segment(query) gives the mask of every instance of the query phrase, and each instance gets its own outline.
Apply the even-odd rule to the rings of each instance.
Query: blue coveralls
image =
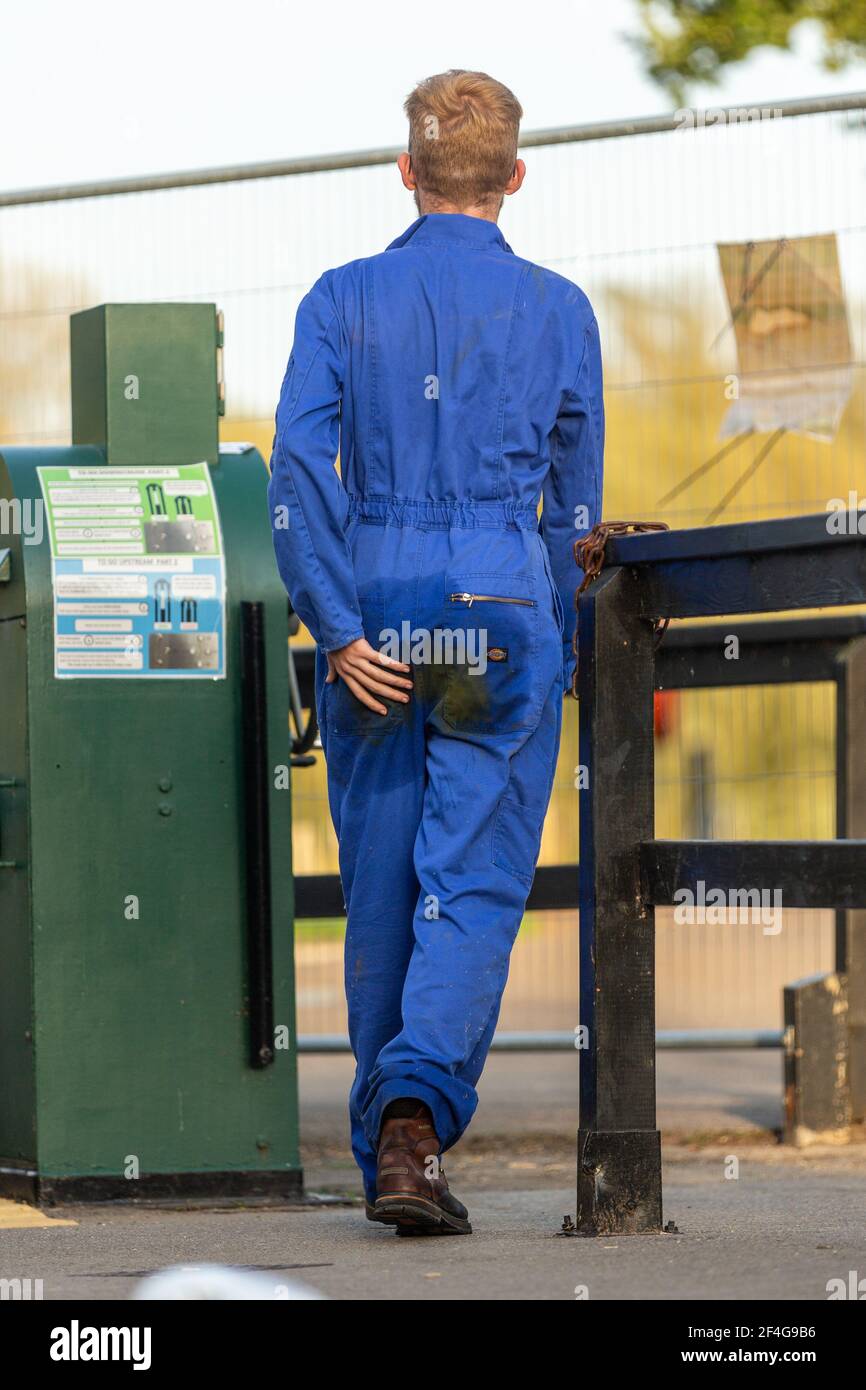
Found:
[[[301,304],[277,413],[270,496],[277,561],[292,602],[318,643],[316,693],[347,915],[345,970],[350,1037],[357,1065],[350,1103],[353,1148],[370,1202],[375,1199],[376,1148],[383,1109],[391,1099],[414,1096],[428,1105],[444,1149],[460,1138],[477,1105],[476,1087],[496,1024],[511,952],[532,880],[556,765],[563,697],[571,677],[576,569],[572,544],[600,519],[604,427],[598,328],[588,299],[572,282],[515,256],[494,223],[459,213],[423,215],[383,253],[325,272]],[[412,700],[380,716],[357,701],[342,680],[325,685],[326,653],[361,637],[409,661],[387,633],[405,636],[415,648]],[[446,633],[439,650],[417,639],[423,633]]]

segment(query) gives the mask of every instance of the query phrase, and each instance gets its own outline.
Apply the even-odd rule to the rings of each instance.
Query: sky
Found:
[[[143,5],[121,0],[27,0],[26,5],[0,0],[3,38],[0,61],[6,132],[0,146],[0,190],[402,144],[405,135],[402,99],[420,77],[451,67],[482,68],[512,87],[524,106],[524,130],[670,111],[671,100],[645,76],[628,36],[638,33],[636,0],[501,0],[495,6],[470,0],[368,0],[286,3],[275,0],[150,0]],[[744,104],[866,88],[866,64],[853,65],[841,74],[826,74],[817,63],[819,44],[815,25],[800,25],[794,56],[764,49],[727,75],[722,89],[694,91],[693,105]]]

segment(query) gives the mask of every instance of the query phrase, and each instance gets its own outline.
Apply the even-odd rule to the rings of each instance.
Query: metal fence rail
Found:
[[[785,1030],[743,1030],[720,1029],[714,1030],[656,1031],[655,1046],[657,1051],[725,1051],[782,1050],[785,1046]],[[490,1049],[495,1052],[575,1052],[575,1037],[574,1033],[536,1031],[520,1033],[497,1031]],[[318,1033],[298,1036],[297,1049],[301,1055],[332,1055],[349,1054],[351,1050],[348,1035]]]
[[[257,162],[31,188],[0,192],[0,208],[140,192],[146,192],[353,169],[394,163],[402,149],[401,145],[280,160]],[[521,132],[520,149],[524,149],[677,131],[683,127],[683,114],[675,113]],[[866,109],[866,94],[857,92],[818,98],[803,98],[743,107],[724,107],[701,113],[704,124],[715,125],[721,118],[748,121],[760,119],[769,111],[779,118]]]

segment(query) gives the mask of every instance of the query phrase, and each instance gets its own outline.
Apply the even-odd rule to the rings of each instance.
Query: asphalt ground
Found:
[[[574,1214],[574,1058],[557,1056],[493,1057],[483,1080],[477,1122],[448,1160],[449,1181],[470,1209],[475,1233],[467,1237],[409,1240],[365,1220],[346,1140],[345,1092],[350,1066],[344,1058],[305,1058],[301,1064],[304,1159],[308,1191],[326,1199],[302,1208],[219,1206],[202,1209],[121,1205],[62,1208],[40,1213],[13,1203],[0,1208],[0,1278],[41,1280],[45,1300],[127,1300],[146,1275],[165,1266],[212,1262],[262,1274],[280,1298],[295,1279],[329,1299],[369,1301],[508,1300],[826,1300],[834,1279],[853,1287],[866,1276],[866,1141],[857,1129],[850,1145],[793,1150],[779,1143],[775,1130],[781,1118],[780,1058],[773,1054],[670,1054],[659,1058],[659,1113],[664,1145],[665,1219],[677,1228],[669,1234],[591,1239],[560,1234],[564,1217]]]

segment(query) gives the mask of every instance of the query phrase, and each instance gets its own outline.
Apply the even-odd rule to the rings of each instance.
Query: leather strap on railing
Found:
[[[599,523],[581,539],[574,542],[574,555],[576,564],[584,570],[584,577],[575,594],[574,604],[576,614],[580,595],[600,573],[604,565],[605,550],[608,539],[613,536],[669,530],[669,526],[662,522],[634,522],[611,521]],[[576,620],[572,643],[575,660],[575,665],[572,686],[572,695],[577,699],[578,671],[577,661],[578,647],[577,622]],[[656,649],[660,644],[669,626],[669,618],[662,618],[655,621]]]

